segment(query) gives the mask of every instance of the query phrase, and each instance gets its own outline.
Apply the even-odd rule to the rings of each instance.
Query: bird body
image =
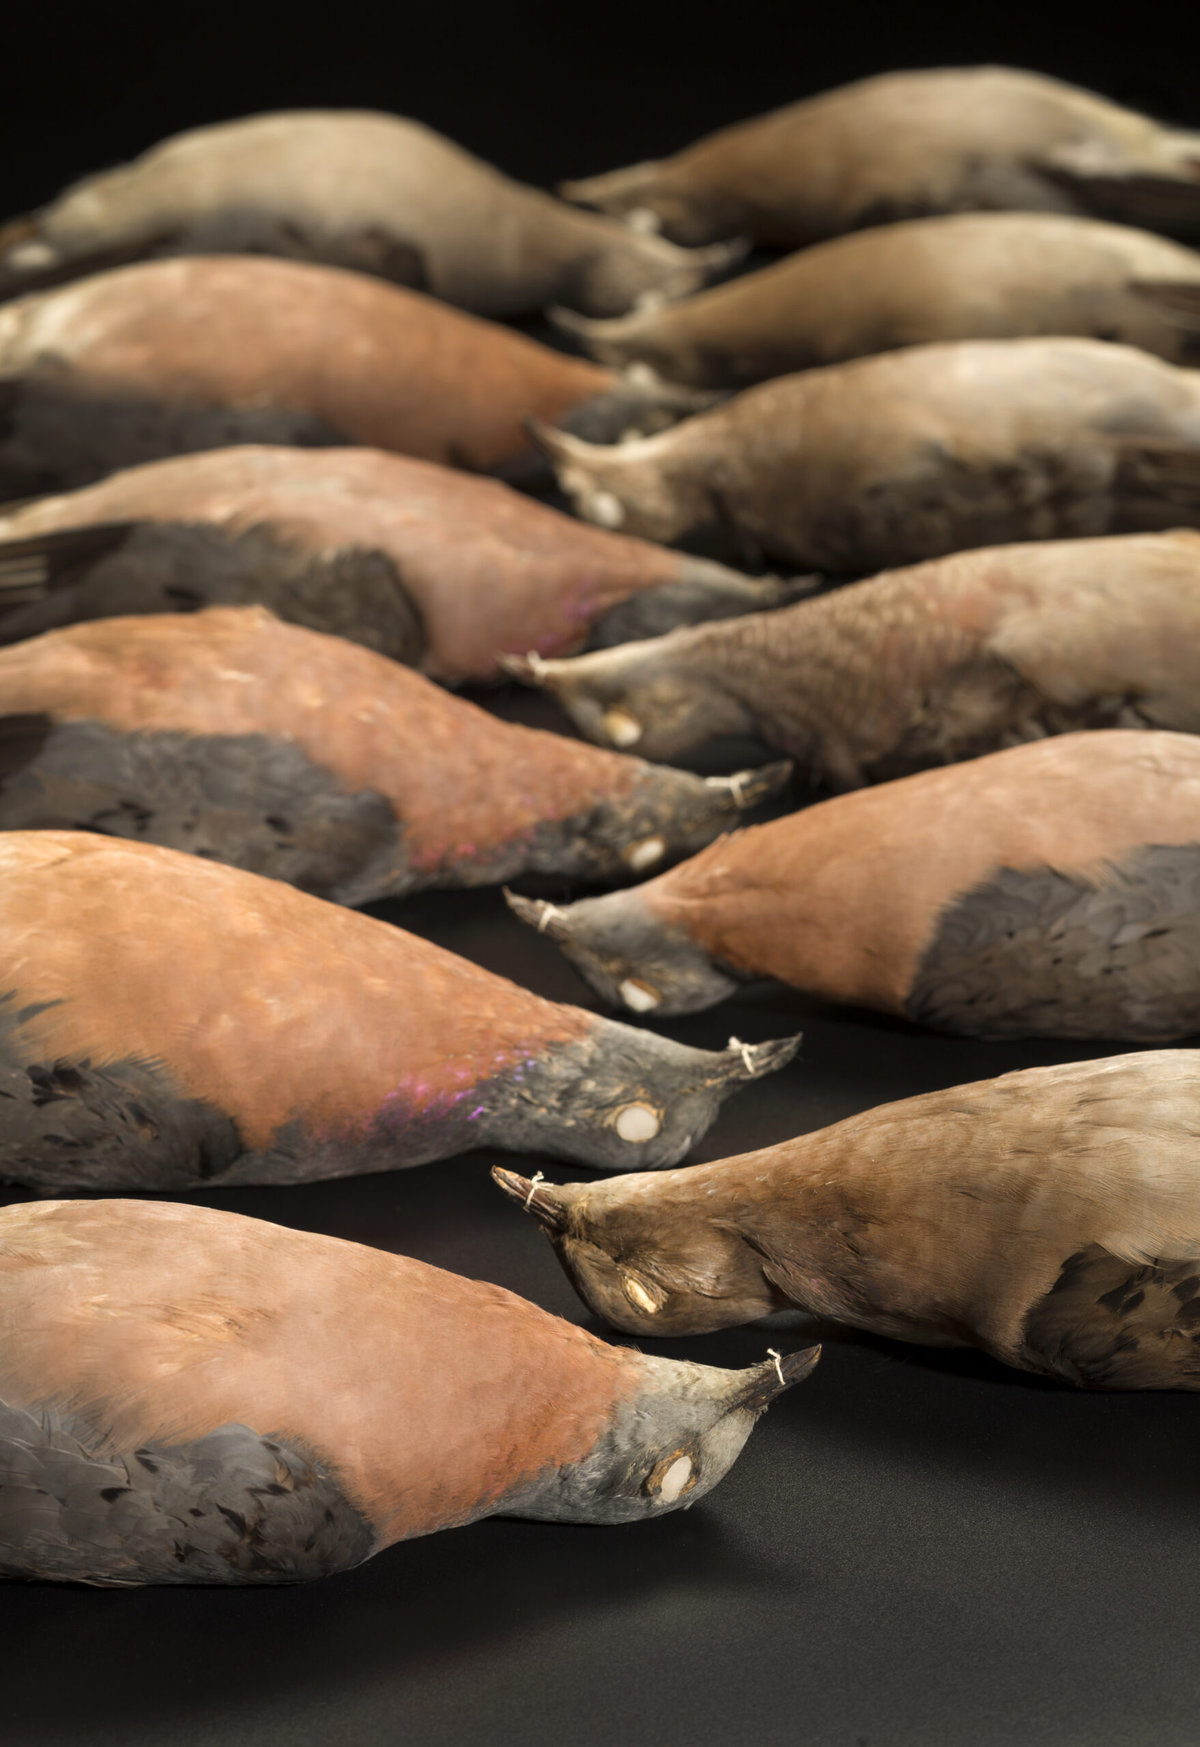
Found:
[[[536,996],[405,931],[259,876],[159,847],[80,833],[35,830],[0,836],[0,865],[6,897],[0,940],[6,966],[0,1047],[0,1177],[48,1190],[207,1188],[245,1182],[286,1183],[411,1166],[485,1144],[540,1148],[606,1165],[670,1163],[683,1156],[735,1086],[789,1058],[797,1043],[761,1046],[751,1054],[699,1052]]]
[[[540,439],[567,494],[586,518],[645,538],[702,548],[743,563],[752,555],[847,576],[994,543],[1156,529],[1200,523],[1200,373],[1171,366],[1134,349],[1093,340],[1037,338],[917,346],[768,381],[654,436],[607,447],[546,428]]]
[[[540,1218],[578,1290],[596,1313],[628,1333],[664,1335],[710,1331],[792,1306],[879,1334],[932,1345],[978,1345],[1009,1364],[1074,1384],[1112,1388],[1200,1388],[1200,1178],[1194,1140],[1200,1112],[1200,1051],[1164,1050],[1025,1070],[880,1106],[813,1133],[715,1164],[573,1186],[535,1185],[529,1210]],[[497,1170],[501,1187],[521,1199],[524,1178]]]
[[[1200,532],[1175,532],[1021,544],[970,550],[854,583],[768,614],[752,614],[566,660],[509,661],[509,670],[552,693],[582,731],[601,745],[620,745],[645,757],[689,765],[716,732],[753,738],[796,759],[814,778],[840,789],[986,753],[1025,740],[1084,727],[1149,726],[1200,732]]]
[[[205,1207],[119,1201],[9,1205],[0,1216],[0,1575],[107,1583],[284,1583],[352,1567],[392,1543],[498,1513],[566,1521],[632,1522],[698,1499],[722,1478],[780,1383],[772,1362],[738,1373],[651,1357],[606,1344],[504,1290],[382,1251]],[[789,1383],[811,1371],[815,1352],[790,1356]]]
[[[1009,209],[1094,214],[1185,236],[1200,233],[1200,134],[1171,128],[1093,93],[1045,75],[999,65],[890,72],[852,83],[720,130],[669,157],[563,185],[562,193],[614,215],[635,215],[681,242],[700,243],[739,232],[769,245],[793,249],[872,224],[962,210]]]
[[[707,843],[747,806],[778,789],[788,768],[711,782],[502,721],[370,650],[279,621],[260,608],[214,608],[202,613],[94,621],[0,650],[0,830],[85,827],[180,849],[279,878],[340,902],[362,903],[427,887],[482,885],[532,871],[618,881]]]
[[[484,472],[527,466],[532,455],[524,421],[533,416],[553,421],[599,398],[598,424],[637,428],[637,411],[664,400],[686,407],[680,391],[615,390],[612,373],[409,290],[337,268],[244,256],[201,256],[139,263],[16,300],[0,309],[0,400],[5,414],[0,453],[0,491],[10,497],[70,488],[141,461],[247,441],[321,447],[340,442],[372,446]]]
[[[539,923],[607,1001],[642,1012],[679,1013],[711,1006],[748,978],[772,976],[824,999],[871,1007],[940,1029],[982,1036],[1051,1035],[1167,1041],[1200,1030],[1200,742],[1192,735],[1133,730],[1061,735],[839,797],[725,839],[640,887],[544,912],[534,900],[510,898],[519,915]]]
[[[768,267],[674,303],[651,306],[617,318],[595,321],[562,310],[556,319],[594,358],[617,369],[641,362],[668,380],[703,389],[740,389],[769,378],[904,346],[957,340],[1076,335],[1131,344],[1180,365],[1200,362],[1200,253],[1147,232],[1094,219],[1045,213],[967,213],[880,226],[816,245]]]
[[[249,253],[311,261],[371,273],[490,317],[518,316],[558,300],[600,315],[618,313],[647,292],[670,297],[694,289],[738,253],[722,246],[692,253],[661,239],[579,210],[508,177],[416,121],[369,111],[300,110],[257,115],[175,134],[128,164],[87,177],[34,214],[0,228],[0,293],[9,294],[142,257]]]
[[[0,620],[0,639],[11,641],[81,619],[260,601],[284,619],[353,639],[448,682],[496,678],[498,651],[564,653],[586,640],[602,643],[647,634],[712,613],[742,612],[788,598],[786,586],[585,525],[494,481],[409,457],[353,447],[311,450],[250,444],[148,462],[76,491],[40,499],[0,515]]]

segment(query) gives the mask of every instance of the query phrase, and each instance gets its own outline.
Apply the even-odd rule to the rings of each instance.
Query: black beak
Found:
[[[544,1186],[519,1174],[500,1167],[494,1167],[491,1173],[493,1180],[513,1200],[521,1204],[525,1211],[535,1215],[549,1236],[566,1230],[565,1211],[554,1192],[552,1186]]]
[[[786,1354],[771,1353],[769,1358],[746,1373],[746,1386],[731,1402],[730,1409],[747,1409],[755,1413],[761,1413],[782,1393],[811,1374],[821,1355],[821,1346],[817,1345]]]

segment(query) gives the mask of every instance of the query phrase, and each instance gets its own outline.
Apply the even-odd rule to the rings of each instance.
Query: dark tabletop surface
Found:
[[[702,1746],[793,1741],[839,1747],[1200,1742],[1195,1598],[1200,1587],[1200,1401],[1184,1395],[1073,1395],[969,1354],[924,1351],[833,1333],[817,1372],[769,1413],[726,1482],[696,1508],[648,1524],[601,1530],[496,1520],[396,1547],[350,1575],[283,1591],[96,1591],[13,1585],[0,1589],[0,1740],[13,1746],[350,1747],[373,1742]],[[257,109],[311,103],[379,105],[420,116],[520,175],[544,181],[663,151],[720,122],[891,65],[996,59],[1040,67],[1199,127],[1195,14],[1152,4],[1099,19],[1082,7],[961,8],[752,4],[720,8],[707,22],[664,0],[596,5],[368,4],[355,0],[306,14],[256,3],[156,10],[124,0],[87,8],[49,0],[10,28],[0,129],[0,217],[50,196],[67,178],[126,156],[179,127]],[[804,1029],[799,1061],[731,1101],[695,1156],[707,1160],[783,1139],[886,1100],[1023,1066],[1102,1053],[1089,1045],[984,1045],[937,1037],[766,987],[667,1030],[708,1047]],[[385,1247],[505,1285],[566,1316],[587,1320],[540,1232],[489,1185],[489,1153],[402,1174],[210,1198],[231,1209]],[[377,911],[552,997],[592,1001],[554,947],[508,918],[498,893],[439,895]],[[650,1349],[738,1366],[805,1332],[757,1327]],[[546,705],[493,695],[503,713],[548,722]]]

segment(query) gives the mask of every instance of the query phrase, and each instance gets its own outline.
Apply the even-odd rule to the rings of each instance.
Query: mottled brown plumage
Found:
[[[337,268],[252,257],[201,256],[131,265],[21,299],[0,309],[0,488],[8,497],[73,486],[140,461],[237,442],[360,443],[485,472],[520,466],[531,456],[525,421],[533,415],[552,421],[599,398],[602,435],[638,427],[638,414],[684,392],[627,389],[613,398],[612,373],[409,290]]]
[[[1047,739],[836,798],[767,825],[734,834],[641,887],[546,912],[527,899],[511,900],[521,914],[545,928],[604,998],[639,1011],[684,1012],[706,1007],[730,993],[741,979],[770,975],[826,999],[869,1006],[943,1029],[989,1036],[1035,1034],[1165,1040],[1200,1031],[1200,739],[1167,732],[1112,730]]]
[[[1059,214],[961,214],[899,223],[816,245],[769,267],[675,303],[652,306],[615,319],[597,321],[558,311],[559,325],[580,339],[591,356],[613,367],[646,363],[668,380],[709,389],[742,388],[774,376],[908,345],[965,339],[1073,335],[1128,343],[1180,365],[1200,362],[1200,254],[1139,229]]]
[[[700,242],[740,232],[775,246],[794,248],[880,222],[962,210],[1008,209],[1090,213],[1184,236],[1200,234],[1200,134],[1170,128],[1085,90],[1041,74],[1004,67],[987,66],[890,72],[851,84],[720,130],[672,156],[562,186],[565,194],[616,215],[640,214],[679,241]]]
[[[261,600],[281,617],[357,640],[447,681],[494,678],[497,652],[566,653],[590,639],[603,644],[714,614],[744,612],[788,598],[786,586],[579,523],[492,480],[374,449],[245,445],[146,463],[71,493],[36,501],[0,517],[0,621],[0,638],[12,640],[80,619]]]
[[[1200,1117],[1200,1051],[1159,1051],[1022,1071],[889,1104],[776,1146],[696,1168],[574,1186],[537,1185],[530,1203],[590,1308],[620,1329],[650,1335],[694,1333],[746,1322],[788,1305],[898,1339],[942,1345],[979,1345],[1006,1363],[1072,1384],[1108,1388],[1200,1388],[1200,1180],[1195,1139]],[[503,1188],[523,1201],[532,1187],[512,1172],[495,1172]]]
[[[716,1054],[688,1048],[541,998],[403,930],[255,875],[167,849],[81,833],[35,831],[0,834],[0,869],[6,902],[0,924],[0,1176],[46,1189],[176,1188],[255,1181],[279,1183],[404,1167],[484,1144],[538,1148],[616,1168],[678,1162],[734,1087],[789,1060],[797,1040]]]
[[[548,428],[541,437],[563,487],[586,518],[639,536],[745,558],[757,554],[794,565],[849,575],[991,543],[1154,529],[1200,523],[1200,372],[1173,367],[1132,348],[1083,339],[1036,338],[917,346],[768,381],[653,437],[606,448]]]
[[[202,1207],[115,1201],[18,1205],[0,1211],[0,1574],[107,1584],[284,1582],[347,1568],[400,1540],[497,1514],[606,1523],[641,1520],[697,1500],[724,1476],[768,1402],[812,1369],[818,1351],[791,1354],[779,1374],[771,1360],[740,1373],[651,1357],[603,1342],[506,1291],[382,1251]]]
[[[1005,546],[967,551],[845,587],[770,614],[753,614],[563,661],[508,662],[510,670],[553,693],[580,729],[601,744],[619,745],[648,758],[688,764],[716,734],[751,736],[793,757],[817,779],[841,789],[984,753],[1031,738],[1091,726],[1150,726],[1200,732],[1200,532],[1187,531]]]
[[[342,640],[282,623],[260,608],[212,609],[199,614],[99,620],[0,650],[0,829],[85,827],[204,855],[289,881],[340,902],[361,903],[426,887],[483,885],[533,871],[620,882],[703,846],[738,817],[739,809],[776,793],[790,767],[708,780],[605,752],[563,737],[505,723],[382,656]]]

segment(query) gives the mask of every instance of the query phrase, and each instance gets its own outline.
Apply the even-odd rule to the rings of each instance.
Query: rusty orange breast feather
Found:
[[[38,1007],[22,1021],[22,1049],[48,1058],[162,1062],[184,1095],[207,1101],[234,1119],[248,1148],[264,1148],[279,1129],[299,1116],[315,1138],[366,1132],[388,1118],[451,1111],[479,1081],[587,1033],[594,1021],[583,1011],[550,1003],[406,932],[271,881],[171,851],[57,831],[0,837],[0,867],[7,898],[0,930],[6,946],[14,1008]]]
[[[350,1499],[373,1524],[381,1544],[483,1516],[523,1479],[584,1456],[596,1442],[617,1405],[637,1391],[636,1356],[605,1344],[500,1288],[327,1236],[269,1227],[212,1210],[164,1203],[31,1203],[4,1247],[3,1321],[22,1334],[0,1348],[0,1386],[10,1401],[67,1403],[93,1420],[113,1449],[187,1440],[232,1422],[297,1440],[331,1465]],[[22,1250],[40,1265],[22,1269]],[[113,1206],[129,1211],[118,1227]]]

